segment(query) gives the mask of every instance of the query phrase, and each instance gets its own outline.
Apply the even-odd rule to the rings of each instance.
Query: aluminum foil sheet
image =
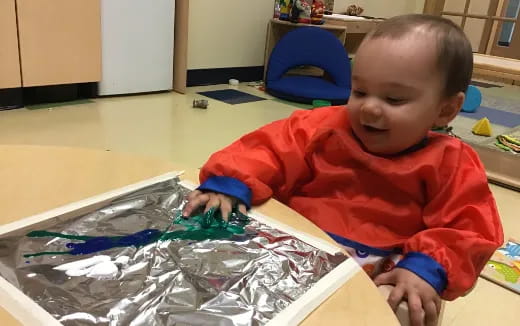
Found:
[[[189,238],[198,230],[190,226],[189,221],[178,223],[188,190],[173,179],[145,188],[115,200],[101,209],[36,232],[0,238],[0,275],[35,301],[64,325],[263,325],[304,293],[326,274],[345,260],[346,256],[332,256],[291,236],[250,218],[243,227],[243,231]],[[149,231],[142,236],[154,236],[137,245],[127,240],[128,235],[142,234],[144,230],[161,230],[158,236]],[[245,221],[235,214],[229,224],[218,222],[218,227],[237,231]],[[92,243],[102,247],[109,241],[108,249],[81,253],[81,244]],[[167,238],[163,234],[172,234],[176,236]],[[194,233],[185,233],[191,229]]]

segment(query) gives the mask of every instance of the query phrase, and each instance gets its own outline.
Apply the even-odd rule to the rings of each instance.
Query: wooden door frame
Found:
[[[188,39],[189,5],[189,0],[175,0],[175,21],[174,44],[174,60],[173,83],[173,90],[182,94],[186,93],[187,87],[187,73]]]
[[[21,79],[20,62],[18,42],[17,20],[16,11],[15,0],[0,0],[0,37],[1,45],[3,48],[0,54],[0,89],[15,88],[19,88],[22,84]]]
[[[488,49],[490,55],[493,52],[493,55],[505,57],[509,57],[508,55],[504,56],[504,53],[501,52],[509,50],[515,53],[520,53],[520,14],[517,18],[512,18],[516,24],[515,28],[517,29],[516,33],[513,33],[513,39],[511,42],[511,46],[506,48],[498,45],[499,36],[498,29],[498,23],[495,27],[493,33],[493,40]],[[504,0],[500,0],[501,6],[496,9],[500,10],[501,16],[504,9]],[[515,59],[520,59],[520,57],[516,57]]]
[[[429,14],[441,16],[445,15],[458,17],[462,17],[461,28],[464,29],[467,18],[473,18],[484,19],[486,20],[482,34],[478,50],[478,53],[489,53],[491,50],[489,43],[494,33],[496,34],[496,29],[493,24],[497,21],[512,21],[516,22],[516,19],[497,16],[497,10],[500,4],[504,0],[490,0],[490,4],[488,8],[487,15],[474,14],[468,13],[469,6],[471,0],[465,0],[464,13],[444,11],[445,0],[425,0],[423,12]]]
[[[436,15],[440,16],[444,5],[444,0],[425,0],[423,11],[424,14]]]

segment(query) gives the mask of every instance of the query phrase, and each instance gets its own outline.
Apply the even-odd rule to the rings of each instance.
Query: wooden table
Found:
[[[183,168],[167,162],[147,158],[87,149],[30,146],[0,146],[0,179],[2,183],[0,190],[0,223],[4,224],[72,202],[128,185],[158,175]],[[365,273],[360,270],[340,289],[309,316],[302,324],[307,325],[398,325],[397,320],[388,305]],[[326,234],[300,215],[275,200],[271,200],[257,209],[262,212],[300,230],[334,243]],[[22,325],[0,306],[0,318],[3,326]],[[185,179],[197,180],[196,172],[192,171],[185,174]]]

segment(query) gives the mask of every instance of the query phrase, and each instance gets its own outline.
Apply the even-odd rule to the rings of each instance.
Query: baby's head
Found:
[[[456,116],[464,101],[464,95],[471,78],[473,66],[473,58],[471,45],[461,29],[451,21],[440,17],[424,15],[407,15],[391,18],[381,23],[375,30],[368,34],[356,53],[352,74],[352,92],[348,104],[353,130],[369,152],[385,155],[398,153],[420,142],[433,126],[445,126]]]

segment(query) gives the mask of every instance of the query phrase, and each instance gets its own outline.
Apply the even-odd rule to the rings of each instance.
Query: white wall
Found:
[[[362,15],[387,18],[399,15],[413,13],[422,13],[425,0],[335,0],[334,5],[334,12],[338,13],[341,12],[345,12],[347,7],[352,4],[356,4],[365,9]]]
[[[272,19],[274,0],[189,0],[188,69],[220,68],[233,67],[262,66],[264,61],[264,54],[268,20]]]

